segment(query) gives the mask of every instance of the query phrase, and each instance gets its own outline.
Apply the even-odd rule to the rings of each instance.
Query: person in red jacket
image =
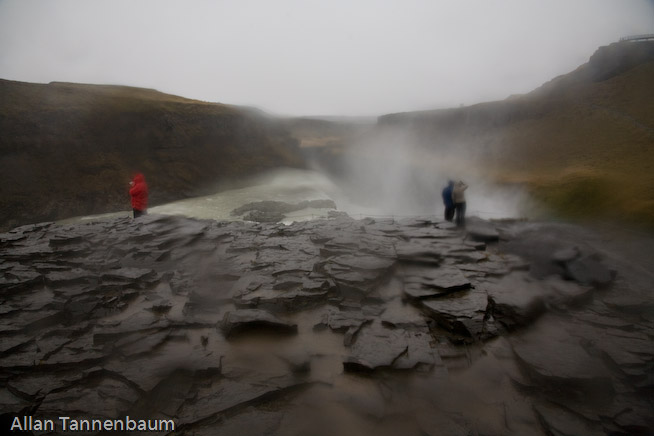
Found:
[[[133,177],[133,179],[130,183],[131,187],[129,191],[131,198],[131,202],[133,210],[134,218],[137,218],[142,215],[147,214],[148,192],[148,188],[143,175],[144,174],[138,173]]]

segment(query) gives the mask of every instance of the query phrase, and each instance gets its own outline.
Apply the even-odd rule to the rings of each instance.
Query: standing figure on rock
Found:
[[[442,193],[442,197],[445,209],[444,212],[444,216],[445,220],[451,222],[454,216],[455,209],[454,204],[452,197],[452,194],[454,186],[454,181],[450,180],[447,186],[443,189]]]
[[[138,173],[134,175],[133,179],[130,183],[130,188],[129,192],[131,197],[131,202],[133,210],[133,214],[134,218],[138,218],[139,216],[147,214],[148,192],[148,188],[143,175],[144,174]]]
[[[465,226],[465,218],[466,202],[464,192],[468,187],[463,181],[459,181],[455,183],[452,192],[452,198],[456,215],[455,221],[458,226]]]

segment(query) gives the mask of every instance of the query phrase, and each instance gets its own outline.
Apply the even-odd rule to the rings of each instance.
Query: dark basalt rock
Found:
[[[393,259],[382,258],[366,255],[342,255],[331,258],[330,261],[334,263],[349,269],[370,270],[375,271],[380,270],[384,271],[392,267],[395,263]]]
[[[520,272],[514,272],[502,278],[495,283],[490,283],[485,286],[491,304],[493,316],[509,329],[530,324],[546,311],[547,305],[561,308],[578,304],[589,300],[592,294],[592,288],[571,282],[567,282],[555,277],[550,277],[545,280],[537,280],[526,273]]]
[[[358,310],[337,310],[331,309],[323,315],[320,322],[314,326],[314,330],[319,330],[327,327],[336,332],[344,333],[344,343],[347,347],[353,343],[357,335],[364,326],[372,322],[376,317],[366,314]]]
[[[26,289],[29,289],[35,285],[43,282],[43,276],[38,272],[20,265],[16,265],[16,267],[6,270],[0,278],[0,290],[5,291],[9,293]]]
[[[396,252],[398,260],[404,263],[427,264],[436,266],[440,264],[444,255],[437,247],[430,243],[419,239],[406,242],[401,242],[396,245]]]
[[[435,362],[428,334],[420,332],[410,332],[400,329],[390,329],[377,325],[364,328],[358,335],[349,355],[343,362],[344,369],[349,372],[369,372],[379,369],[412,369],[422,365],[429,367],[433,366]]]
[[[323,315],[321,322],[313,328],[319,328],[322,326],[327,327],[336,332],[341,332],[343,333],[353,328],[358,329],[365,324],[372,321],[374,317],[365,315],[361,312],[357,311],[343,311],[331,309]]]
[[[499,233],[495,227],[490,223],[486,221],[473,218],[469,218],[466,223],[466,233],[472,240],[482,242],[494,242],[499,240]]]
[[[98,375],[91,376],[86,379],[61,390],[53,391],[46,395],[39,407],[40,413],[46,417],[69,416],[72,410],[80,418],[90,416],[106,419],[117,417],[120,412],[135,402],[140,397],[140,392],[128,383],[112,377]]]
[[[610,271],[588,246],[570,237],[552,242],[543,253],[531,242],[513,255],[502,250],[518,235],[504,224],[499,245],[472,241],[459,230],[427,218],[400,220],[354,219],[345,216],[289,225],[245,222],[216,222],[150,215],[138,220],[121,218],[85,224],[30,226],[0,236],[0,376],[7,388],[0,401],[5,412],[22,413],[31,409],[41,417],[90,413],[113,418],[121,414],[173,417],[183,433],[214,434],[216,429],[253,430],[243,417],[274,413],[274,424],[264,430],[309,433],[317,427],[313,418],[330,421],[335,434],[355,430],[360,434],[433,433],[427,423],[443,422],[456,433],[552,433],[601,430],[618,434],[649,429],[646,397],[653,390],[651,338],[654,327],[648,288],[631,283],[627,274],[614,284]],[[555,253],[570,246],[580,246],[579,253]],[[321,410],[309,420],[307,412]]]
[[[542,286],[552,292],[546,296],[546,301],[549,306],[556,307],[562,309],[567,306],[572,307],[578,306],[591,300],[593,295],[594,287],[583,285],[573,282],[563,280],[557,277],[550,277],[542,281]]]
[[[542,426],[549,434],[572,435],[604,436],[606,433],[599,422],[593,422],[583,418],[561,407],[556,407],[555,405],[545,403],[535,405],[534,409]]]
[[[509,329],[529,324],[545,312],[546,308],[545,302],[551,291],[541,286],[526,273],[512,273],[496,283],[489,283],[485,287],[492,309],[493,316]]]
[[[558,264],[563,265],[574,260],[580,256],[580,250],[576,247],[572,247],[568,248],[564,248],[553,253],[552,257],[552,261]]]
[[[443,266],[433,268],[413,266],[408,266],[401,268],[404,275],[404,293],[411,298],[421,298],[436,297],[460,290],[467,289],[471,286],[470,282],[461,272],[458,268]]]
[[[554,384],[559,387],[572,390],[576,388],[592,393],[595,389],[604,390],[613,390],[610,372],[601,359],[588,353],[582,345],[582,341],[571,335],[555,320],[547,324],[542,318],[537,327],[531,330],[510,338],[513,350],[517,357],[519,362],[527,371],[532,378]]]
[[[587,256],[585,257],[577,258],[565,264],[567,276],[571,279],[586,285],[593,285],[599,287],[606,287],[613,279],[613,275],[609,269],[593,256]]]
[[[406,352],[400,355],[392,364],[392,369],[403,370],[412,370],[429,371],[435,366],[442,366],[440,359],[431,346],[432,337],[428,332],[400,330],[402,333],[407,344]]]
[[[398,328],[409,331],[428,332],[428,326],[427,319],[420,313],[415,311],[413,307],[409,304],[387,309],[383,312],[380,317],[383,326],[390,328]]]
[[[461,291],[442,297],[430,300],[425,300],[421,301],[421,306],[426,314],[435,320],[443,328],[455,334],[471,338],[480,339],[485,338],[484,331],[484,323],[486,315],[488,303],[488,297],[486,292],[475,289],[467,291]]]
[[[292,312],[306,309],[317,305],[324,304],[327,300],[331,291],[331,284],[327,281],[312,282],[314,285],[306,290],[301,286],[295,287],[285,290],[277,290],[272,288],[267,284],[250,291],[250,290],[235,294],[233,298],[234,303],[240,307],[247,307],[252,308],[257,307],[275,312]]]
[[[426,217],[419,216],[415,217],[408,217],[398,220],[398,224],[403,227],[420,227],[418,228],[429,227],[434,228],[436,223],[432,217]],[[439,227],[442,223],[439,223]]]
[[[283,334],[293,334],[297,333],[297,325],[281,320],[273,315],[262,310],[245,309],[235,311],[226,313],[220,325],[222,331],[227,338],[249,331],[258,330],[263,330]]]
[[[111,281],[128,281],[126,282],[142,281],[149,277],[153,277],[155,274],[153,270],[146,269],[140,268],[118,268],[120,269],[111,270],[100,277],[104,280]]]
[[[182,401],[179,408],[172,411],[178,418],[178,422],[183,425],[198,422],[205,422],[213,417],[219,416],[227,412],[242,409],[253,406],[267,398],[281,397],[304,387],[305,383],[292,381],[292,379],[282,380],[283,385],[269,381],[260,381],[250,383],[226,378],[222,378],[217,380],[213,380],[198,389],[193,403]]]

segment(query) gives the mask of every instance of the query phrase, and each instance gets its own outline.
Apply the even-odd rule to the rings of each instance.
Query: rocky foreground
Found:
[[[357,220],[335,213],[331,219],[290,225],[207,221],[152,215],[136,220],[126,218],[64,226],[47,223],[22,227],[0,236],[0,378],[3,388],[0,397],[3,433],[17,417],[89,419],[173,419],[176,434],[201,435],[346,435],[651,434],[654,430],[652,394],[654,387],[654,320],[650,270],[642,272],[644,280],[630,280],[575,230],[472,220],[466,232],[429,219]]]

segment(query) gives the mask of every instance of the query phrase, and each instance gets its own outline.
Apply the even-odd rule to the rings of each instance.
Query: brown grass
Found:
[[[496,151],[490,171],[497,180],[524,184],[534,196],[555,213],[568,217],[583,218],[602,217],[637,223],[654,227],[654,61],[602,82],[580,85],[552,99],[528,96],[521,97],[540,108],[541,116],[510,124],[494,132],[502,144]]]

